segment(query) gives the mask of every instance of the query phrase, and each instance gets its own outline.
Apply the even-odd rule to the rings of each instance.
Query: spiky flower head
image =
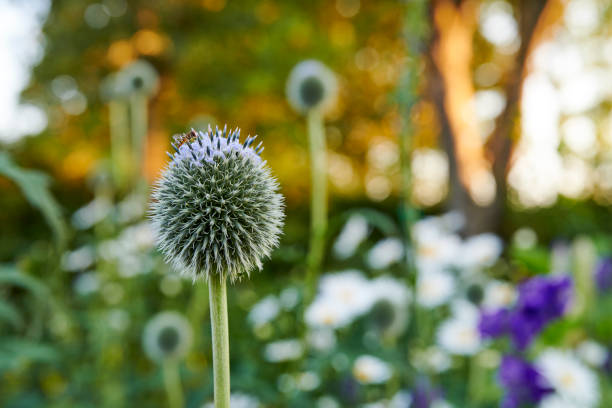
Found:
[[[158,246],[169,262],[179,271],[191,275],[194,279],[229,278],[233,281],[238,280],[255,268],[262,268],[261,260],[269,255],[273,248],[277,246],[283,223],[284,213],[283,197],[278,193],[279,185],[260,156],[263,149],[260,142],[256,147],[252,147],[255,137],[247,137],[244,143],[240,143],[240,129],[227,132],[227,128],[213,130],[209,127],[207,132],[197,132],[193,130],[187,134],[176,136],[173,145],[176,152],[170,155],[171,161],[154,187],[151,217],[156,231]]]
[[[156,315],[148,321],[143,332],[142,340],[145,353],[150,359],[156,362],[162,362],[166,360],[175,360],[183,358],[192,346],[193,338],[193,333],[191,325],[184,316],[177,312],[169,311],[165,311]]]
[[[322,63],[316,60],[306,60],[297,64],[292,70],[289,76],[286,87],[286,92],[289,103],[298,113],[307,113],[312,110],[318,110],[324,112],[331,108],[335,104],[337,97],[337,81],[334,73]]]

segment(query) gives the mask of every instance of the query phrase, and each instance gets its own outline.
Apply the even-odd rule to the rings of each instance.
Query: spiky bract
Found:
[[[213,131],[210,127],[206,133],[192,131],[186,135],[175,136],[175,153],[170,155],[172,160],[155,186],[151,214],[156,231],[158,245],[168,261],[181,272],[189,274],[195,279],[204,278],[239,279],[256,267],[262,269],[261,259],[268,256],[273,248],[277,246],[283,223],[284,214],[283,197],[278,193],[279,185],[259,155],[263,149],[260,144],[255,148],[251,147],[255,137],[248,137],[244,143],[239,142],[240,129],[227,133],[226,129]]]

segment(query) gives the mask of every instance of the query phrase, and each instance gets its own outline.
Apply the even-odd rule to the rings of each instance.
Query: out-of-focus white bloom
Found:
[[[368,234],[368,224],[366,218],[359,214],[354,214],[349,218],[336,240],[333,246],[333,250],[337,259],[346,259],[352,256],[361,243],[364,241]]]
[[[355,360],[353,367],[353,375],[358,381],[364,384],[379,384],[384,382],[391,378],[392,372],[390,365],[378,358],[370,355],[362,355]]]
[[[128,195],[124,200],[117,204],[117,217],[119,222],[124,223],[134,221],[140,219],[144,215],[147,201],[145,195],[138,193],[133,193]]]
[[[446,271],[429,270],[424,272],[422,271],[418,273],[416,291],[417,301],[423,308],[433,308],[441,305],[447,302],[454,293],[456,286],[455,278],[450,273]]]
[[[308,60],[298,63],[292,70],[289,76],[286,87],[287,98],[291,106],[299,113],[306,113],[311,110],[319,110],[323,112],[327,111],[335,105],[337,97],[337,82],[335,74],[321,62],[314,60]]]
[[[348,270],[343,272],[325,275],[321,278],[319,288],[322,297],[331,299],[343,305],[351,316],[356,316],[364,313],[370,309],[376,299],[369,287],[369,283],[362,273],[356,270]]]
[[[331,396],[326,395],[321,397],[317,400],[317,408],[340,408],[340,404]]]
[[[461,355],[474,355],[480,350],[482,345],[478,329],[478,309],[469,302],[462,301],[453,303],[453,316],[440,324],[437,331],[437,344],[444,350],[452,354]]]
[[[384,269],[401,260],[404,253],[404,244],[399,238],[387,238],[376,243],[368,253],[367,260],[368,265],[373,269]]]
[[[280,307],[278,299],[274,295],[269,295],[259,301],[259,302],[252,306],[250,311],[247,317],[247,319],[255,328],[260,327],[268,323],[278,316],[280,311]]]
[[[444,268],[455,265],[461,255],[462,242],[459,236],[454,234],[441,234],[437,235],[432,235],[425,237],[419,241],[415,241],[416,251],[416,264],[419,270]]]
[[[72,216],[71,221],[74,227],[80,230],[84,230],[89,228],[101,221],[109,214],[112,209],[112,204],[109,199],[102,197],[95,199],[86,205],[77,210]]]
[[[603,366],[606,362],[609,356],[609,352],[604,346],[597,342],[592,340],[585,340],[579,344],[576,350],[577,355],[586,363],[594,367],[599,367]]]
[[[321,380],[317,373],[312,371],[307,371],[302,373],[297,376],[296,381],[297,388],[303,391],[311,391],[317,388],[320,384]]]
[[[107,317],[109,326],[113,329],[119,331],[123,331],[129,326],[130,320],[129,314],[125,310],[117,308],[118,309],[113,309],[109,311]]]
[[[118,263],[118,273],[121,277],[128,278],[147,273],[151,271],[153,267],[153,261],[152,259],[141,254],[131,253],[126,253],[117,259]]]
[[[410,393],[406,390],[400,390],[392,397],[387,408],[405,408],[410,407],[412,401],[412,397]]]
[[[73,288],[77,294],[84,296],[95,292],[99,289],[100,285],[100,281],[98,276],[96,272],[86,272],[78,276],[73,283]]]
[[[336,337],[335,333],[332,329],[328,328],[317,328],[309,331],[307,338],[307,342],[309,346],[316,350],[324,352],[330,350],[334,348],[336,344]]]
[[[148,321],[145,327],[142,340],[144,350],[148,357],[154,361],[159,362],[169,359],[179,359],[184,357],[191,347],[193,340],[193,332],[190,324],[182,314],[170,311],[166,311],[158,314]]]
[[[473,269],[477,269],[493,265],[499,257],[503,249],[503,243],[501,239],[495,235],[490,233],[485,233],[468,238],[463,244],[459,261],[459,265],[465,268]]]
[[[230,395],[230,406],[233,408],[258,408],[261,406],[257,398],[251,395],[239,392],[235,392]],[[202,408],[214,408],[214,402],[203,404]]]
[[[310,327],[320,327],[339,328],[347,325],[353,320],[353,315],[345,304],[328,297],[317,297],[308,307],[305,312],[305,322]]]
[[[76,271],[85,270],[93,264],[95,257],[95,252],[92,247],[87,245],[79,248],[73,251],[67,252],[62,256],[62,268],[68,271]]]
[[[536,361],[536,366],[555,390],[560,401],[565,402],[567,407],[591,408],[598,405],[600,398],[598,379],[595,374],[584,365],[574,356],[567,351],[549,348],[540,354]]]
[[[409,289],[405,284],[405,283],[389,276],[381,276],[370,281],[372,291],[376,300],[385,300],[395,305],[400,306],[406,305],[411,300],[411,293]]]
[[[496,280],[492,280],[487,282],[484,289],[484,297],[481,305],[485,309],[491,310],[511,306],[514,302],[516,298],[516,290],[512,284],[505,282]]]
[[[283,289],[279,296],[279,299],[281,307],[286,310],[292,310],[298,303],[300,299],[300,295],[298,290],[294,287],[288,287]]]
[[[431,346],[423,350],[421,349],[414,350],[411,356],[411,360],[416,368],[420,371],[427,372],[440,373],[448,370],[451,366],[452,360],[449,354],[445,351],[436,346]]]
[[[272,362],[279,362],[290,361],[298,359],[303,355],[303,347],[301,342],[295,339],[288,339],[286,340],[280,340],[267,344],[264,351],[264,356],[267,361]]]
[[[371,281],[370,284],[376,300],[372,315],[376,320],[377,325],[382,331],[385,336],[395,337],[401,334],[405,330],[410,318],[408,305],[412,296],[410,291],[406,285],[402,282],[389,276],[381,276]]]

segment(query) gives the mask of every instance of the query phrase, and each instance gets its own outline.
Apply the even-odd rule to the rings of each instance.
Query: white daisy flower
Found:
[[[454,293],[456,286],[455,278],[450,273],[446,271],[431,270],[426,272],[420,271],[417,278],[416,291],[417,302],[418,302],[420,306],[430,309],[441,305],[447,302]]]
[[[577,354],[584,362],[593,367],[600,367],[604,365],[609,357],[609,353],[606,347],[599,343],[595,341],[591,340],[585,340],[578,345],[576,349]]]
[[[342,260],[351,257],[359,246],[367,237],[369,230],[367,220],[361,214],[353,214],[346,223],[337,238],[333,246],[333,251],[336,257],[337,258]]]
[[[293,68],[289,76],[286,87],[287,98],[291,106],[299,113],[306,113],[311,110],[315,109],[324,112],[330,109],[335,105],[337,97],[337,82],[335,74],[321,62],[314,60],[307,60],[299,63]]]
[[[355,360],[353,367],[353,375],[360,383],[367,384],[378,384],[386,382],[387,380],[391,378],[392,372],[390,365],[378,358],[370,355],[362,355]]]
[[[511,283],[496,280],[492,280],[487,282],[484,288],[484,297],[481,305],[485,309],[492,310],[511,306],[515,301],[517,294],[515,287]]]
[[[260,327],[268,323],[278,316],[280,309],[280,305],[278,300],[274,295],[269,295],[252,306],[247,317],[250,324],[256,328]]]
[[[289,339],[285,340],[280,340],[267,344],[264,350],[264,356],[267,361],[276,363],[279,362],[291,361],[299,359],[303,354],[303,347],[301,341],[294,339]]]
[[[549,348],[540,354],[536,361],[536,366],[542,374],[556,391],[558,400],[570,405],[564,405],[568,407],[592,408],[598,405],[600,398],[599,385],[597,376],[570,352],[558,349]]]
[[[455,234],[445,234],[431,235],[425,236],[421,239],[415,242],[416,251],[415,255],[417,268],[420,270],[444,268],[455,265],[461,254],[462,243],[460,237]]]
[[[387,238],[380,241],[373,246],[368,253],[367,258],[367,264],[373,269],[384,269],[401,260],[404,254],[404,245],[401,239],[395,238]]]
[[[439,325],[436,336],[438,345],[444,350],[451,354],[460,355],[473,355],[480,351],[482,345],[478,329],[479,316],[478,309],[468,302],[456,302],[453,306],[453,317],[446,320]]]
[[[494,234],[489,233],[485,233],[468,238],[463,244],[461,250],[461,255],[459,259],[459,266],[469,269],[479,269],[491,266],[497,261],[503,250],[503,242],[499,237]]]
[[[158,314],[148,321],[145,327],[142,338],[144,351],[151,360],[158,362],[162,362],[169,359],[180,359],[184,357],[192,346],[193,338],[193,332],[190,324],[182,314],[171,311],[166,311]]]
[[[332,299],[337,302],[343,305],[351,316],[355,317],[368,311],[376,300],[367,280],[360,271],[354,270],[348,270],[343,272],[325,275],[321,278],[319,287],[321,296]]]
[[[310,327],[319,328],[323,327],[334,328],[339,328],[344,327],[351,323],[354,316],[346,306],[346,305],[334,299],[327,297],[318,296],[306,309],[304,318],[306,324]]]

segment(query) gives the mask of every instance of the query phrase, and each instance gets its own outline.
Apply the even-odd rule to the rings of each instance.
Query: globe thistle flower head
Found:
[[[289,103],[298,113],[307,113],[312,110],[316,109],[324,112],[330,109],[335,104],[337,97],[337,81],[334,73],[321,62],[314,60],[306,60],[296,65],[291,72],[286,85],[286,92]]]
[[[168,360],[174,360],[183,358],[192,346],[193,334],[191,326],[184,316],[176,312],[167,311],[160,313],[152,318],[146,325],[143,334],[143,347],[146,354],[150,359],[156,362],[162,362]]]
[[[102,101],[106,102],[120,100],[125,99],[127,95],[122,88],[120,79],[118,78],[118,74],[111,74],[102,80],[100,87],[100,96]]]
[[[157,92],[159,85],[159,77],[157,72],[153,65],[144,60],[138,60],[128,65],[117,74],[115,89],[119,93],[128,96],[134,94],[141,94],[147,96],[149,96]]]
[[[222,130],[209,128],[206,133],[193,130],[186,134],[175,136],[173,144],[174,153],[169,155],[171,161],[156,184],[152,196],[151,215],[159,248],[166,258],[176,269],[197,279],[214,277],[224,279],[228,277],[233,281],[238,280],[255,268],[262,269],[261,259],[268,256],[278,243],[283,223],[284,211],[283,197],[278,193],[279,185],[260,156],[264,146],[253,146],[255,137],[248,137],[241,144],[239,128],[228,132],[226,127]]]

